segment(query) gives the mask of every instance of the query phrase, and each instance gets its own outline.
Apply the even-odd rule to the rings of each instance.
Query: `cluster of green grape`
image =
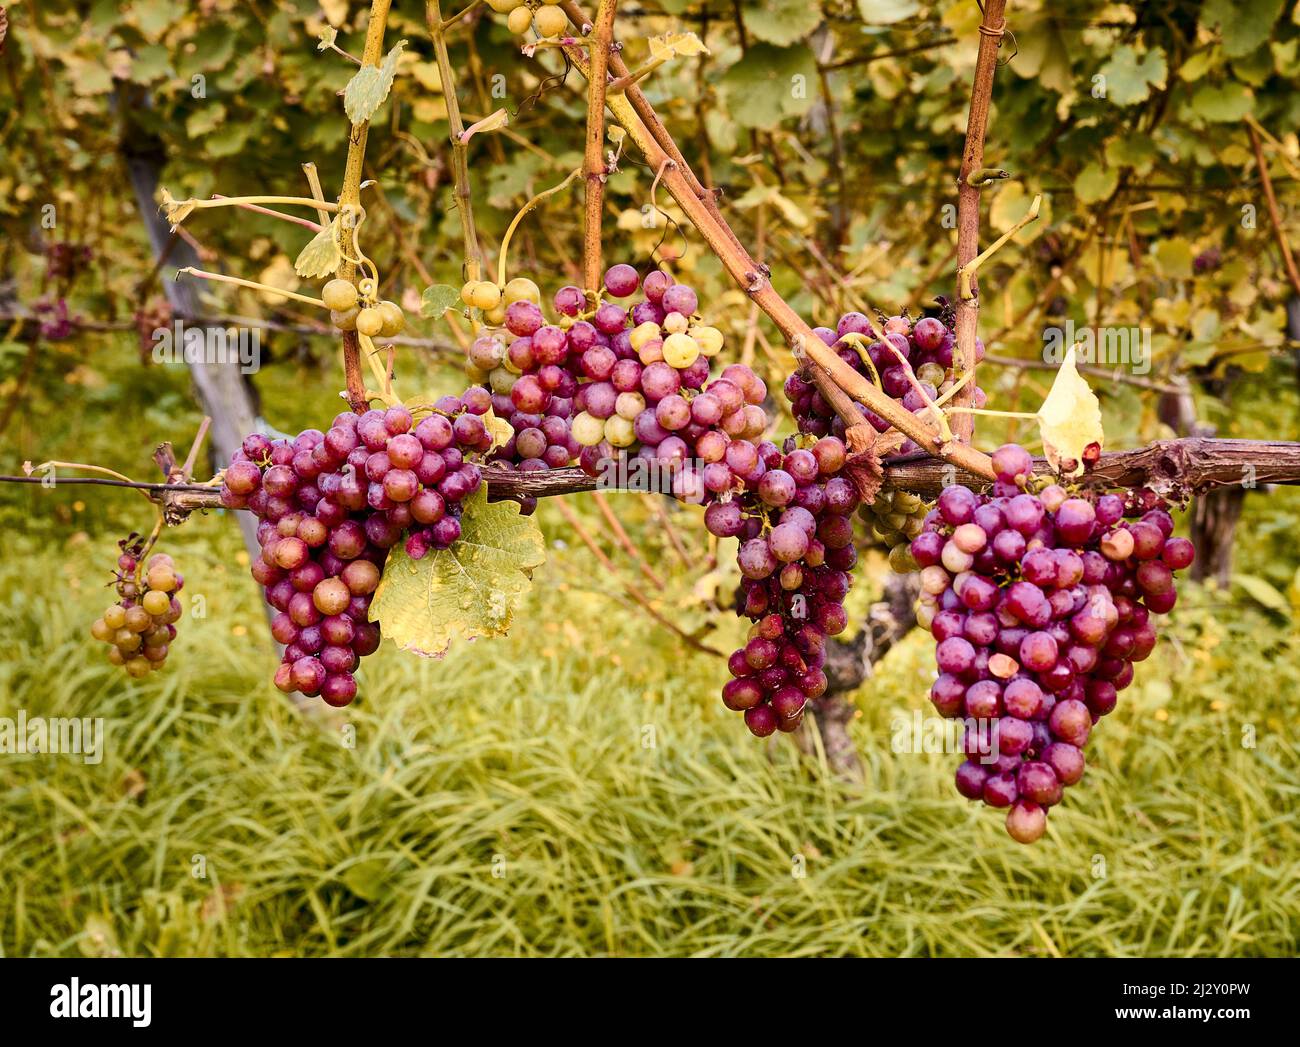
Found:
[[[908,573],[919,569],[910,551],[910,542],[921,533],[929,507],[920,497],[905,491],[882,487],[872,504],[860,506],[859,517],[869,528],[873,539],[889,548],[889,565],[897,573]]]
[[[331,321],[340,331],[354,331],[371,338],[396,336],[405,328],[405,314],[395,302],[377,299],[375,280],[363,277],[357,284],[345,279],[337,278],[326,283],[322,290],[322,299],[331,312]]]
[[[534,281],[525,277],[517,277],[500,286],[489,280],[470,280],[462,286],[460,298],[465,305],[480,311],[483,323],[491,327],[500,327],[504,325],[508,308],[516,302],[525,301],[541,306],[541,291]],[[485,379],[485,374],[470,373],[470,378],[477,380]],[[480,370],[492,370],[501,360],[484,369],[480,364]]]
[[[531,26],[543,39],[562,35],[569,24],[568,16],[557,6],[561,0],[488,0],[489,5],[496,13],[507,15],[507,26],[511,32],[522,36]]]
[[[91,636],[109,645],[108,659],[112,664],[123,667],[130,677],[139,678],[162,667],[177,632],[174,624],[181,616],[182,608],[175,595],[183,585],[183,577],[177,573],[171,557],[160,553],[150,557],[143,579],[137,579],[137,552],[124,549],[120,559],[116,585],[119,601],[111,604],[91,626]]]

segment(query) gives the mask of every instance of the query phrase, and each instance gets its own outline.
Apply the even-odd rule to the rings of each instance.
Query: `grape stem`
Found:
[[[1038,218],[1041,204],[1041,196],[1036,195],[1024,216],[979,255],[958,269],[959,287],[959,294],[962,299],[968,301],[974,297],[973,281],[978,270],[994,253],[1003,246],[1020,230]]]
[[[610,82],[608,88],[609,94],[617,94],[625,92],[627,88],[638,83],[674,56],[670,53],[665,53],[646,62],[636,69]]]
[[[257,290],[267,294],[280,296],[322,308],[326,308],[324,301],[255,281],[200,270],[194,267],[184,267],[177,271],[176,276],[189,275],[202,279],[231,284]]]
[[[946,414],[929,395],[918,380],[908,358],[892,343],[885,340],[882,344],[888,346],[898,359],[912,388],[921,398],[926,405],[931,415],[936,421],[941,438],[946,442],[952,441],[954,437],[949,425]],[[970,371],[962,379],[963,384],[969,377]]]
[[[291,196],[259,195],[239,197],[228,197],[215,194],[212,198],[205,200],[192,199],[174,202],[174,206],[191,210],[207,209],[228,206],[247,208],[259,208],[263,205],[273,204],[306,207],[318,211],[324,209],[332,212],[338,210],[338,204],[322,203],[310,198]],[[272,211],[264,212],[285,218]]]
[[[236,205],[243,209],[266,215],[307,228],[318,233],[324,226],[301,217],[288,214],[256,204],[243,202]],[[322,223],[328,224],[328,218],[322,210]],[[214,199],[229,199],[217,194]]]
[[[498,260],[498,285],[504,287],[506,280],[509,244],[520,221],[544,199],[563,190],[576,178],[582,174],[582,167],[575,169],[560,183],[538,194],[528,201],[513,218],[502,239]]]
[[[606,167],[604,159],[605,115],[608,58],[616,7],[615,0],[599,0],[590,47],[590,74],[588,78],[586,134],[583,166],[585,181],[583,258],[584,289],[592,295],[600,288],[602,262],[601,233]]]
[[[61,468],[74,469],[103,474],[127,485],[133,484],[128,477],[111,469],[90,464],[50,460],[25,470],[30,474],[44,472],[50,475],[39,477],[29,475],[22,478],[3,478],[10,481],[40,483],[44,485],[57,485],[59,481],[55,471]]]
[[[437,27],[439,34],[444,33],[459,24],[465,16],[477,9],[483,0],[474,0],[470,4],[453,16],[439,22]],[[444,93],[447,91],[448,80],[442,80]]]

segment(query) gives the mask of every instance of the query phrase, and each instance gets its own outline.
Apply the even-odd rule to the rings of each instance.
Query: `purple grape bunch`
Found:
[[[1007,810],[1006,831],[1019,842],[1031,843],[1045,832],[1047,812],[1085,772],[1084,747],[1095,724],[1116,707],[1118,694],[1134,680],[1134,663],[1149,657],[1157,641],[1156,619],[1176,605],[1175,572],[1192,564],[1195,550],[1188,539],[1173,536],[1173,518],[1150,498],[1070,493],[1054,482],[1030,494],[1033,460],[1023,448],[1008,443],[991,457],[998,478],[989,497],[956,485],[945,488],[910,549],[920,571],[922,594],[918,620],[935,636],[938,674],[930,698],[941,716],[966,719],[963,746],[968,758],[956,771],[956,786],[961,795]]]
[[[726,707],[743,712],[746,726],[757,737],[798,729],[808,700],[820,697],[828,687],[824,668],[826,639],[844,631],[848,620],[843,604],[858,555],[853,540],[853,515],[861,499],[856,485],[842,473],[848,457],[842,440],[825,436],[809,448],[799,448],[791,437],[782,451],[769,441],[760,443],[751,462],[748,443],[739,440],[728,447],[728,459],[743,456],[743,461],[730,461],[743,488],[732,497],[711,503],[705,513],[706,526],[715,536],[740,538],[738,560],[743,579],[739,590],[737,613],[753,621],[745,646],[732,653],[727,664],[732,678],[723,688]]]
[[[487,373],[492,412],[510,424],[514,435],[491,456],[494,466],[525,471],[561,468],[577,463],[592,476],[638,458],[656,469],[666,491],[696,502],[704,500],[703,468],[715,464],[709,475],[719,491],[733,482],[719,462],[732,438],[758,440],[767,429],[766,386],[749,368],[734,364],[710,381],[710,361],[723,347],[722,333],[698,320],[698,293],[656,269],[641,278],[631,265],[615,264],[604,275],[604,292],[594,304],[578,286],[562,286],[552,297],[554,323],[533,300],[516,301],[506,308],[503,330],[484,332],[469,348],[469,362],[476,373]],[[525,499],[524,511],[535,509],[535,499]]]
[[[918,383],[932,401],[946,393],[959,377],[953,362],[955,339],[951,318],[946,309],[943,316],[924,316],[913,321],[903,314],[882,319],[878,325],[886,341],[875,340],[868,317],[859,312],[845,313],[834,328],[816,327],[814,332],[847,364],[868,380],[874,382],[874,376],[855,345],[845,339],[851,335],[860,335],[868,341],[865,351],[880,380],[880,389],[914,414],[927,415],[926,401],[913,385],[899,354],[906,359]],[[813,384],[805,370],[792,372],[784,386],[800,431],[814,436],[833,435],[844,438],[844,424]],[[889,422],[860,404],[856,405],[863,416],[879,433],[889,428]],[[983,390],[975,387],[973,406],[981,409],[988,400]],[[975,344],[975,363],[985,356],[984,342],[977,338]],[[919,450],[910,439],[900,448],[900,455]]]
[[[469,389],[462,397],[443,397],[417,424],[405,406],[337,415],[327,432],[309,428],[291,440],[255,434],[246,437],[222,476],[221,501],[229,509],[248,509],[257,517],[260,554],[250,569],[276,614],[270,631],[286,650],[273,682],[282,692],[319,696],[335,707],[348,704],[357,694],[355,671],[360,659],[379,648],[380,630],[367,616],[389,550],[405,538],[405,549],[414,559],[450,546],[460,537],[462,503],[483,483],[480,467],[466,456],[482,456],[493,441],[483,421],[491,400],[484,390]]]

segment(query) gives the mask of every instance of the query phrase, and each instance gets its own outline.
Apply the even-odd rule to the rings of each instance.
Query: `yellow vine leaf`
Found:
[[[650,38],[648,41],[651,57],[667,59],[682,56],[687,57],[710,53],[698,36],[692,32],[672,33]]]
[[[1067,352],[1047,397],[1037,413],[1045,454],[1050,464],[1059,471],[1062,462],[1071,461],[1075,463],[1075,474],[1082,471],[1084,450],[1092,444],[1102,445],[1104,437],[1099,400],[1077,369],[1073,345]]]
[[[379,65],[363,65],[353,76],[345,88],[344,95],[345,110],[350,121],[355,125],[369,121],[388,97],[406,41],[400,39]]]
[[[523,517],[516,502],[489,503],[483,485],[465,504],[461,538],[449,549],[432,551],[420,560],[412,560],[400,545],[390,551],[380,585],[371,604],[370,619],[379,623],[383,634],[400,648],[427,657],[442,657],[455,637],[467,639],[505,635],[512,622],[518,602],[531,586],[532,572],[546,560],[543,537],[532,517]]]
[[[301,251],[294,262],[295,273],[304,278],[319,278],[332,275],[344,260],[338,244],[338,220],[337,215],[325,228],[321,229]]]
[[[174,199],[169,191],[165,187],[160,190],[160,206],[174,231],[195,209],[196,201],[192,199],[178,201]]]
[[[490,407],[483,419],[485,427],[492,438],[492,445],[487,454],[505,445],[514,434],[514,429],[508,421],[495,415],[494,411]]]

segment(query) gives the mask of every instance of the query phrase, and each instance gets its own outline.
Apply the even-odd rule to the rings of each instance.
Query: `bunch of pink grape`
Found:
[[[1084,746],[1095,723],[1116,707],[1118,693],[1133,681],[1133,663],[1148,658],[1158,639],[1153,614],[1166,614],[1176,603],[1174,572],[1190,565],[1195,554],[1190,540],[1172,536],[1173,522],[1168,512],[1110,494],[1072,496],[1055,483],[1034,494],[1023,490],[1031,476],[1033,458],[1019,446],[1005,444],[992,455],[998,480],[988,498],[960,486],[945,487],[910,551],[921,568],[922,601],[918,618],[935,636],[938,674],[930,696],[941,716],[966,719],[964,749],[968,757],[955,774],[961,795],[1008,809],[1007,830],[1016,841],[1031,843],[1045,832],[1047,810],[1084,774]]]
[[[511,423],[515,435],[493,456],[496,462],[526,471],[565,467],[577,460],[589,470],[632,454],[659,461],[681,462],[691,457],[694,442],[713,428],[729,436],[760,437],[768,422],[759,405],[766,396],[766,387],[748,368],[728,369],[730,381],[705,389],[710,374],[709,361],[722,348],[721,332],[693,320],[699,304],[695,290],[654,269],[641,281],[633,267],[619,263],[605,272],[604,289],[609,298],[625,299],[640,289],[643,297],[628,306],[606,299],[593,306],[580,288],[565,285],[553,297],[556,323],[548,323],[539,304],[526,300],[513,302],[505,311],[504,331],[485,333],[469,349],[470,364],[490,374],[493,413]]]
[[[290,441],[253,434],[246,438],[222,476],[221,500],[229,508],[247,508],[257,516],[260,554],[251,571],[277,613],[270,631],[286,649],[274,683],[283,691],[321,697],[332,706],[346,705],[356,696],[355,670],[360,659],[378,649],[380,629],[368,621],[369,608],[389,549],[406,537],[406,552],[417,560],[431,549],[447,548],[459,538],[461,504],[482,482],[481,471],[465,455],[486,452],[492,443],[481,416],[489,409],[487,393],[470,389],[463,398],[444,398],[416,425],[406,407],[338,414],[327,433],[309,428]]]
[[[853,483],[840,474],[846,461],[846,448],[838,438],[824,437],[809,449],[796,448],[790,439],[784,454],[769,442],[764,442],[752,467],[747,456],[740,478],[745,488],[729,500],[713,502],[705,512],[706,527],[716,536],[741,538],[738,560],[743,577],[738,613],[754,621],[745,646],[732,653],[728,665],[733,679],[722,689],[726,707],[743,712],[747,728],[758,737],[798,729],[807,701],[824,694],[828,682],[823,669],[826,638],[841,633],[848,623],[843,603],[852,582],[849,572],[856,563],[852,516],[861,499]],[[733,441],[727,452],[737,447],[749,445]]]
[[[864,350],[879,377],[881,390],[916,415],[929,414],[925,399],[911,381],[912,376],[932,401],[946,393],[959,377],[952,364],[955,335],[945,310],[945,318],[926,316],[913,321],[905,315],[882,318],[879,326],[886,341],[875,341],[867,316],[856,311],[843,314],[834,330],[820,326],[814,331],[847,364],[874,383],[872,368],[866,365],[858,348],[844,338],[858,334],[870,342]],[[788,377],[784,387],[800,431],[808,434],[844,436],[844,425],[804,371],[796,371]],[[860,403],[857,408],[878,432],[884,432],[890,424]],[[984,391],[976,387],[973,406],[981,409],[988,400]],[[982,340],[975,339],[975,362],[981,361],[986,353]],[[904,454],[918,449],[910,440],[899,451]]]

